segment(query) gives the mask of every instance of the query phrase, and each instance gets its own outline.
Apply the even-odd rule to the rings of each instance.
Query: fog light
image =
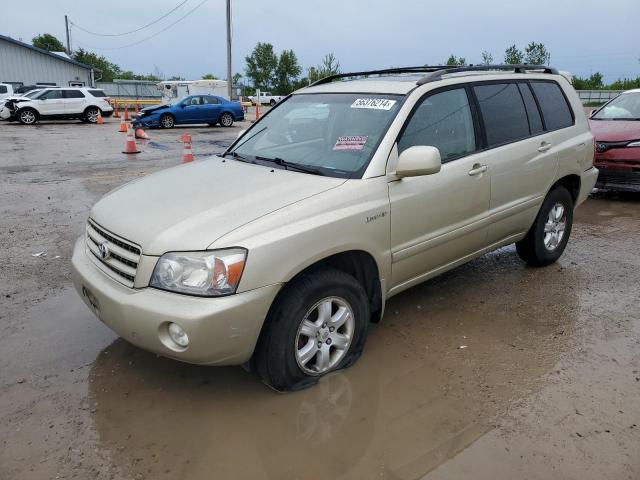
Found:
[[[189,343],[189,339],[187,334],[182,327],[175,323],[170,323],[168,328],[168,332],[170,337],[175,343],[181,347],[186,348]]]

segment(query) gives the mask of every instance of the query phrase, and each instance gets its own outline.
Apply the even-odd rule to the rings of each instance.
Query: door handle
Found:
[[[482,165],[478,163],[476,163],[468,173],[471,176],[479,175],[480,174],[486,172],[488,168],[487,165]]]
[[[538,149],[539,152],[545,152],[551,149],[552,145],[551,143],[546,141],[542,141]]]

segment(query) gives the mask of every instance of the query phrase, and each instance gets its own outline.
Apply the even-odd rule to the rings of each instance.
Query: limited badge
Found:
[[[334,151],[353,151],[362,150],[369,136],[339,136],[333,148]]]

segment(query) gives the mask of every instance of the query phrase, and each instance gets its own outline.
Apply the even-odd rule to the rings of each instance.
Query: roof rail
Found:
[[[340,73],[329,76],[318,80],[311,84],[310,86],[314,86],[333,82],[333,81],[341,78],[356,77],[375,75],[408,73],[420,73],[435,72],[453,67],[450,67],[441,65],[431,66],[426,65],[424,66],[419,66],[401,67],[378,70],[356,72]]]
[[[418,81],[416,85],[422,85],[431,82],[441,80],[444,75],[455,73],[481,71],[514,71],[514,73],[524,73],[534,71],[540,71],[547,74],[559,74],[558,70],[554,68],[542,65],[516,64],[503,64],[501,65],[473,65],[458,67],[444,67],[439,70],[430,72]]]

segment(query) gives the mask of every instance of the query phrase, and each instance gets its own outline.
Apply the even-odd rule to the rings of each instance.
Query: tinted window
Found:
[[[198,96],[194,96],[194,97],[187,98],[184,103],[186,105],[199,105],[202,103],[201,100],[202,97]]]
[[[472,115],[465,89],[456,89],[437,93],[426,98],[414,112],[398,142],[399,153],[412,146],[433,146],[439,149],[443,162],[476,150],[475,137]]]
[[[64,90],[64,94],[65,98],[85,98],[85,96],[83,92],[79,90]]]
[[[204,105],[205,104],[218,104],[220,103],[218,99],[219,98],[206,96],[201,98],[203,98]]]
[[[524,101],[527,113],[531,134],[534,135],[541,133],[543,130],[542,122],[539,111],[532,93],[528,85],[520,83],[518,85]]]
[[[8,92],[8,88],[6,86],[2,85],[0,85],[0,93],[3,94]]]
[[[62,98],[62,91],[60,90],[50,90],[46,91],[40,96],[38,98],[43,100],[47,99],[57,99]]]
[[[555,130],[567,127],[573,125],[573,117],[569,106],[558,84],[551,82],[530,82],[536,96],[542,112],[547,130]]]
[[[91,95],[95,97],[100,98],[106,97],[106,95],[104,91],[100,90],[88,90],[88,91]]]
[[[495,84],[474,86],[474,90],[478,100],[486,132],[488,146],[494,146],[514,141],[529,136],[529,124],[522,98],[515,83],[504,83],[502,84]]]

